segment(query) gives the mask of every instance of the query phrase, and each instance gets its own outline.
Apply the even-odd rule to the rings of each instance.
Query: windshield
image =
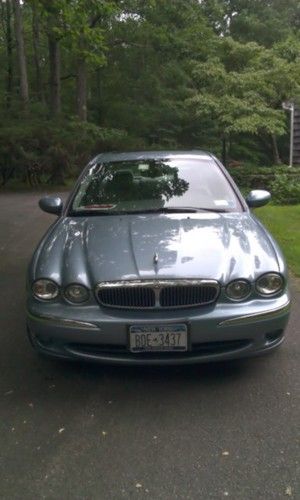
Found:
[[[221,212],[241,211],[241,206],[233,189],[219,166],[211,159],[174,158],[169,159],[156,159],[120,161],[97,164],[91,167],[82,181],[74,198],[71,210],[72,214],[95,213],[131,213],[153,211],[181,211],[205,210]]]

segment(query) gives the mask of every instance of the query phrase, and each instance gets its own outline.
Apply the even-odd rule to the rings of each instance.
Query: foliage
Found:
[[[175,0],[169,3],[164,0],[20,0],[24,35],[25,55],[29,86],[29,102],[23,103],[20,91],[20,68],[15,39],[12,0],[2,0],[0,6],[0,61],[2,69],[0,76],[0,114],[2,123],[6,123],[6,131],[0,130],[1,168],[7,171],[7,165],[20,164],[24,149],[28,164],[37,158],[50,165],[47,151],[51,148],[52,160],[57,163],[58,149],[64,148],[67,165],[77,165],[98,148],[192,148],[207,149],[230,160],[269,165],[288,160],[288,119],[281,107],[281,101],[300,96],[300,13],[298,0]],[[48,133],[46,148],[40,147]]]
[[[214,29],[219,35],[231,35],[236,39],[245,43],[255,40],[261,45],[266,47],[270,47],[277,42],[286,39],[289,34],[300,25],[300,10],[298,0],[202,0],[201,3],[206,15]]]
[[[242,166],[232,167],[228,169],[231,175],[239,187],[246,189],[264,189],[272,191],[274,188],[273,184],[277,178],[285,177],[289,183],[294,184],[300,183],[300,168],[290,168],[285,165],[279,166],[275,165],[266,167],[258,167],[250,164],[246,164]]]
[[[0,128],[0,154],[1,160],[0,169],[3,185],[13,176],[25,179],[31,166],[37,165],[45,181],[50,179],[56,181],[55,171],[63,168],[63,173],[59,172],[60,181],[62,181],[66,172],[69,176],[76,175],[88,160],[94,155],[104,150],[126,149],[127,136],[125,132],[115,129],[100,128],[93,124],[80,122],[75,119],[64,121],[42,121],[38,120],[26,121],[26,127],[22,121],[14,122],[8,122],[5,127]]]
[[[257,167],[249,165],[244,165],[246,166],[229,168],[230,173],[233,178],[244,194],[253,189],[265,189],[270,191],[272,195],[272,203],[277,204],[296,204],[300,203],[300,168],[290,168],[287,166]]]
[[[285,133],[285,118],[279,105],[288,95],[298,95],[300,87],[295,77],[300,68],[299,63],[290,63],[253,42],[242,44],[229,37],[219,41],[218,55],[203,63],[196,63],[193,70],[195,92],[187,101],[198,118],[214,121],[221,136],[232,134],[256,134],[261,133],[281,135]]]
[[[93,0],[59,0],[58,3],[61,14],[61,26],[56,28],[57,35],[62,38],[63,42],[69,47],[74,55],[81,57],[94,66],[101,66],[106,62],[105,53],[106,49],[105,36],[104,19],[108,19],[115,12],[116,8],[113,2]],[[102,23],[98,24],[101,19]]]
[[[271,182],[270,187],[273,202],[280,205],[299,204],[300,202],[300,178],[296,181],[290,177],[286,174],[276,174],[275,179]]]

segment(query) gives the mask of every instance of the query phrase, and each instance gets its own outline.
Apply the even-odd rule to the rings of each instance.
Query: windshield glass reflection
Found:
[[[72,210],[73,214],[87,212],[125,213],[167,209],[199,209],[221,211],[240,211],[238,200],[232,188],[220,168],[211,160],[187,159],[177,159],[149,160],[132,160],[103,163],[97,167],[93,166],[83,180],[74,199]]]

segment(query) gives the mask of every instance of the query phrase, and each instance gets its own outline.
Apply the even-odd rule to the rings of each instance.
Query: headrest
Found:
[[[129,170],[120,170],[115,173],[113,177],[112,182],[118,183],[127,184],[133,183],[134,179],[133,173]]]

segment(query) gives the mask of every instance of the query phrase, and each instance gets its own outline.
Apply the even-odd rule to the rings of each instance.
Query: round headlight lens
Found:
[[[88,289],[84,286],[79,284],[72,284],[67,287],[66,288],[64,293],[67,300],[73,303],[77,304],[85,302],[89,299],[89,293]]]
[[[235,280],[228,284],[226,288],[226,293],[228,297],[232,300],[239,301],[243,300],[249,296],[251,291],[251,286],[249,282],[245,280]]]
[[[256,288],[259,294],[264,295],[266,296],[275,294],[282,290],[284,284],[283,279],[281,275],[276,273],[268,273],[264,275],[257,279],[256,284]]]
[[[51,300],[57,297],[59,293],[59,288],[57,284],[51,280],[45,279],[39,279],[33,283],[32,288],[33,294],[38,298],[44,300]]]

